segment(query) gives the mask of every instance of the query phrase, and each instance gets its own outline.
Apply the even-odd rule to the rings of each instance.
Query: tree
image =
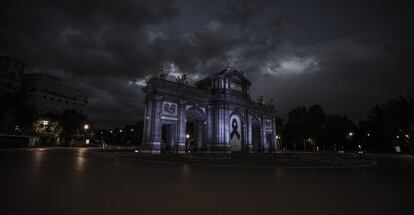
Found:
[[[308,109],[304,106],[300,106],[296,108],[289,112],[288,117],[285,128],[285,137],[287,145],[290,149],[297,150],[316,150],[316,147],[319,146],[322,135],[323,128],[326,117],[326,115],[320,105],[311,105]]]
[[[371,131],[370,143],[375,142],[376,143],[375,147],[381,150],[392,150],[392,146],[398,145],[403,147],[407,150],[412,148],[412,139],[414,132],[414,102],[413,98],[400,95],[393,99],[389,100],[384,104],[375,106],[368,115],[368,119],[360,123],[363,126],[363,130],[367,133]]]
[[[350,132],[352,137],[355,134],[358,128],[353,121],[349,119],[346,115],[340,115],[334,114],[336,115],[328,115],[326,118],[325,126],[323,130],[323,148],[326,150],[334,150],[340,148],[344,148],[346,143],[350,144]]]
[[[71,143],[72,141],[77,135],[78,137],[80,133],[83,128],[83,125],[87,122],[87,118],[84,114],[80,114],[75,110],[65,110],[63,113],[58,115],[58,121],[62,128],[61,137],[65,142],[67,144],[69,139]]]
[[[12,134],[29,134],[33,133],[32,125],[37,120],[37,114],[34,108],[28,105],[24,102],[20,96],[7,95],[1,98],[0,101],[2,105],[0,105],[0,132],[8,133]]]

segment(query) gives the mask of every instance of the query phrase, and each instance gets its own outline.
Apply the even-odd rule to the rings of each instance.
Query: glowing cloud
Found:
[[[307,72],[311,72],[316,71],[320,69],[319,62],[316,58],[312,57],[302,57],[302,58],[294,56],[294,57],[285,58],[280,60],[276,62],[269,62],[265,64],[262,68],[262,73],[267,74],[273,75],[294,74],[301,74]]]

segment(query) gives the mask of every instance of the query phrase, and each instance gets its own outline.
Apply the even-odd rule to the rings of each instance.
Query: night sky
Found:
[[[268,101],[272,97],[281,117],[285,117],[289,110],[299,105],[321,104],[327,113],[344,113],[356,121],[364,118],[371,107],[399,94],[413,95],[414,89],[414,34],[412,8],[400,1],[294,1],[290,0],[272,1],[166,1],[158,0],[140,1],[134,0],[124,1],[92,0],[85,1],[65,0],[33,1],[8,0],[0,2],[0,55],[9,55],[27,63],[26,72],[42,72],[54,75],[86,92],[89,98],[87,116],[99,126],[115,127],[135,122],[143,117],[143,93],[141,89],[146,76],[162,67],[171,77],[183,73],[188,73],[192,82],[223,69],[230,63],[234,69],[242,70],[252,82],[251,94],[254,99],[263,94]]]

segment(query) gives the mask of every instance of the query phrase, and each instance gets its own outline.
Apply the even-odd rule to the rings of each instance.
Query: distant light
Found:
[[[140,151],[137,149],[133,151],[136,153],[138,153]]]
[[[398,135],[395,137],[398,139],[401,137]]]
[[[49,122],[48,120],[43,120],[42,119],[41,124],[47,126]]]
[[[355,134],[353,132],[348,132],[350,133],[347,135],[352,136]]]
[[[86,145],[89,145],[90,141],[89,139],[85,139],[87,140],[85,141]]]
[[[111,131],[110,129],[110,133],[113,133],[112,129]]]
[[[404,136],[407,138],[409,138],[409,135],[407,134]]]
[[[118,131],[121,133],[124,131],[122,129]]]
[[[85,124],[84,127],[85,130],[89,129],[89,125],[87,124]]]
[[[279,140],[280,138],[280,136],[278,135],[276,135],[276,139]]]
[[[129,130],[132,132],[135,130],[133,129]]]
[[[190,137],[190,135],[188,134],[186,134],[186,138],[189,139]]]
[[[367,133],[368,138],[370,135],[370,133]]]

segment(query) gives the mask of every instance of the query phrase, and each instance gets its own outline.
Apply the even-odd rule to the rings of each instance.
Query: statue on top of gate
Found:
[[[187,74],[183,74],[181,77],[177,75],[176,78],[176,82],[180,85],[188,85]]]
[[[163,69],[161,68],[159,68],[158,71],[154,72],[152,75],[151,79],[164,80],[166,78],[167,74],[163,72]]]

